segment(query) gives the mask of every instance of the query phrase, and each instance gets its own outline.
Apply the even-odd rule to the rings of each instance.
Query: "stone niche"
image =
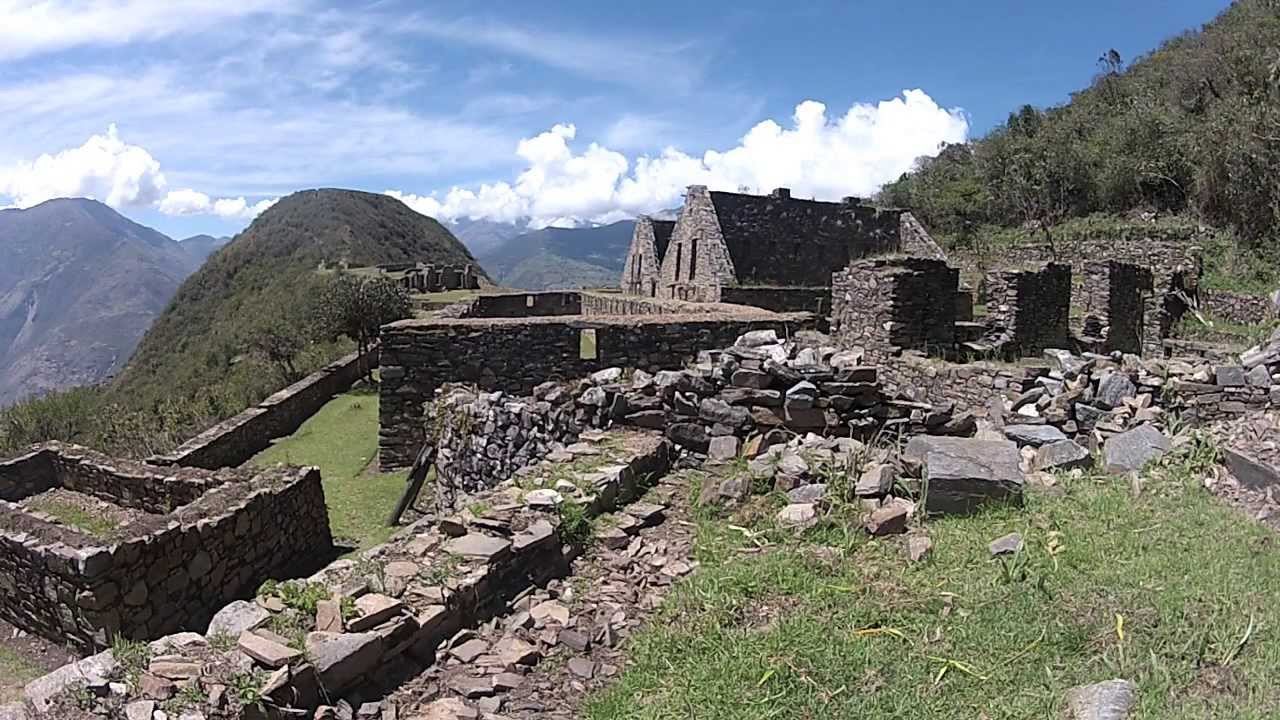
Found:
[[[263,580],[309,573],[332,558],[333,544],[318,469],[281,466],[263,470],[208,470],[160,467],[111,458],[77,446],[49,443],[19,457],[0,462],[0,617],[18,628],[87,652],[108,646],[115,636],[144,641],[183,629],[201,629],[225,603],[253,591]]]
[[[954,345],[959,271],[942,261],[920,258],[899,257],[856,261],[833,276],[831,335],[838,345],[845,348],[861,347],[870,361],[879,361],[907,350],[949,349]]]
[[[1072,290],[1071,266],[1065,264],[1047,263],[1029,268],[996,271],[987,276],[988,302],[988,334],[992,344],[1008,357],[1037,356],[1043,349],[1070,347],[1069,319]]]

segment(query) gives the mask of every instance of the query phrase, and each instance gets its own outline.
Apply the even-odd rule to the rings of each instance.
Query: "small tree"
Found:
[[[410,317],[411,306],[407,290],[394,282],[383,278],[360,278],[340,271],[322,291],[318,310],[322,325],[332,337],[345,336],[356,342],[359,352],[363,355],[379,338],[381,325]]]
[[[277,367],[286,383],[294,383],[303,376],[296,366],[296,359],[309,342],[305,330],[289,323],[277,321],[266,323],[255,331],[250,342],[251,351],[261,359]]]

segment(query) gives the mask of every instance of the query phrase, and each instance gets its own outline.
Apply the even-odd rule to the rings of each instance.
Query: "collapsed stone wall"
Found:
[[[735,308],[729,308],[717,303],[696,303],[609,293],[581,292],[582,314],[586,316],[610,315],[615,316],[699,314],[733,312]]]
[[[1087,337],[1101,337],[1103,350],[1138,353],[1148,350],[1147,344],[1158,339],[1151,336],[1147,321],[1147,317],[1158,317],[1159,309],[1153,286],[1153,275],[1150,269],[1123,262],[1108,261],[1087,264],[1084,285],[1084,316],[1082,332]]]
[[[918,258],[890,258],[858,261],[833,276],[831,334],[837,345],[844,348],[861,348],[871,362],[880,362],[907,349],[924,350],[932,346],[950,347],[954,341],[958,271],[941,261]]]
[[[241,465],[269,446],[272,440],[292,433],[336,395],[351,388],[377,359],[379,351],[375,348],[364,354],[352,353],[326,366],[233,417],[218,423],[190,439],[171,452],[150,457],[147,463],[213,469]]]
[[[51,485],[84,490],[94,483],[126,488],[129,494],[116,502],[141,508],[151,505],[149,498],[188,492],[203,484],[209,488],[192,501],[164,513],[153,512],[118,529],[110,544],[79,530],[28,511],[14,502],[0,502],[0,616],[16,627],[85,651],[106,647],[114,636],[146,641],[177,630],[203,626],[219,607],[270,577],[283,576],[296,569],[302,559],[326,560],[333,543],[318,469],[280,467],[251,474],[244,471],[169,470],[116,460],[81,448],[54,443],[0,466],[0,487],[10,478],[27,478],[39,473],[54,473]],[[104,488],[98,488],[98,497],[108,499]],[[138,490],[149,483],[151,491]]]
[[[965,363],[957,363],[912,352],[907,352],[880,367],[880,377],[886,393],[915,401],[942,404],[952,403],[958,410],[984,414],[990,398],[1008,393],[1020,394],[1033,386],[1035,378],[1048,370],[1020,367],[1004,363],[986,361]]]
[[[1277,318],[1277,308],[1270,298],[1262,296],[1248,295],[1219,290],[1202,289],[1200,295],[1201,309],[1212,319],[1243,325],[1260,324]]]
[[[410,466],[423,440],[423,404],[434,399],[436,389],[449,382],[473,382],[483,389],[527,394],[545,380],[579,378],[606,367],[650,369],[678,366],[696,357],[700,349],[727,345],[751,329],[773,329],[784,335],[812,324],[812,316],[740,308],[732,313],[631,317],[428,320],[403,321],[383,327],[380,394],[380,465],[386,469]]]

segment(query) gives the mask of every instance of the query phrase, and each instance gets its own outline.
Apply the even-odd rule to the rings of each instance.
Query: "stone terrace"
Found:
[[[20,629],[85,650],[105,647],[115,635],[143,641],[185,628],[202,626],[221,605],[265,579],[289,570],[302,558],[326,559],[333,548],[318,470],[283,467],[255,472],[164,468],[110,458],[79,447],[52,443],[0,464],[0,616]],[[100,536],[51,514],[24,507],[21,502],[50,491],[72,492],[121,509],[132,520]]]

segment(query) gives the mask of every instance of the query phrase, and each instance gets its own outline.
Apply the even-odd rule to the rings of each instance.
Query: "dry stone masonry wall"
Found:
[[[987,276],[988,298],[988,335],[983,341],[984,345],[1006,357],[1034,356],[1046,348],[1065,347],[1069,345],[1069,323],[1071,288],[1071,267],[1065,264],[1049,263],[1033,269],[1001,270]]]
[[[904,350],[925,350],[931,347],[950,347],[954,341],[958,271],[941,261],[915,258],[892,258],[857,261],[833,277],[831,331],[839,346],[864,350],[868,360],[877,363]]]
[[[21,629],[85,650],[102,649],[115,636],[144,641],[185,628],[202,627],[220,606],[269,577],[282,575],[309,558],[325,560],[333,547],[318,470],[281,467],[257,472],[161,468],[112,459],[74,446],[51,444],[0,465],[0,524],[0,617]],[[115,530],[108,541],[11,501],[22,493],[53,486],[92,493],[100,498],[145,511],[146,515]]]
[[[472,382],[484,390],[528,394],[543,381],[579,378],[611,366],[652,370],[678,366],[697,357],[701,348],[725,346],[750,329],[772,329],[784,335],[813,323],[810,315],[778,314],[742,307],[734,312],[634,317],[591,316],[585,317],[506,319],[416,320],[394,323],[383,328],[380,394],[380,463],[384,469],[410,466],[423,440],[423,404],[434,399],[436,389],[449,382]]]
[[[172,465],[210,469],[239,466],[270,445],[270,441],[294,432],[334,396],[351,388],[377,359],[377,348],[363,355],[353,353],[338,360],[276,393],[239,414],[213,426],[184,443],[172,452],[150,457],[147,462],[157,465]]]

